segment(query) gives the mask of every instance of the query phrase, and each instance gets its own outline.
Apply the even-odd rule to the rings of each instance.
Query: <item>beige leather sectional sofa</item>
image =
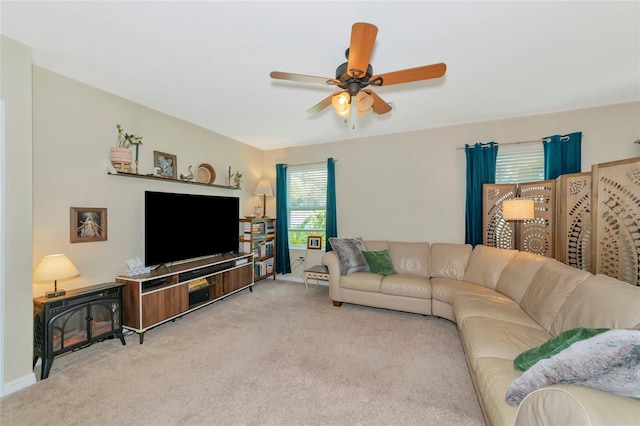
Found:
[[[335,252],[328,252],[322,258],[330,273],[329,295],[335,306],[349,303],[442,317],[456,323],[477,394],[487,425],[640,425],[640,400],[583,386],[569,385],[550,385],[529,393],[516,408],[504,401],[512,381],[523,374],[514,368],[513,361],[521,352],[540,345],[561,332],[578,327],[627,329],[640,324],[640,288],[611,278],[578,270],[551,259],[519,251],[457,244],[384,241],[365,241],[367,251],[388,251],[397,274],[381,275],[370,272],[355,272],[341,276],[339,260]]]

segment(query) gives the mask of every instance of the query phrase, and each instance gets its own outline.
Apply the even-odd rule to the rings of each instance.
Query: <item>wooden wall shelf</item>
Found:
[[[124,177],[144,179],[160,181],[172,182],[177,183],[194,185],[210,187],[226,189],[231,190],[239,190],[240,188],[223,185],[215,184],[209,184],[191,181],[187,181],[183,180],[175,179],[164,178],[151,175],[147,175],[119,172],[115,174],[111,173],[107,173],[108,175],[113,176],[120,176]]]

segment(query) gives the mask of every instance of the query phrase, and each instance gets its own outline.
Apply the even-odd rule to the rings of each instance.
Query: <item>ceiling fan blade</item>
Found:
[[[307,75],[275,71],[270,72],[270,78],[307,83],[317,83],[329,85],[335,85],[341,82],[332,78],[311,76]]]
[[[355,23],[352,27],[351,39],[349,48],[348,59],[348,65],[347,72],[354,77],[363,77],[366,73],[374,45],[378,30],[376,26],[368,23]]]
[[[342,91],[338,91],[333,93],[318,103],[307,110],[307,113],[314,114],[312,113],[317,113],[321,111],[327,107],[332,104],[332,97],[338,94],[343,92]]]
[[[377,114],[384,114],[391,111],[392,107],[385,101],[374,92],[370,90],[362,90],[373,98],[373,103],[372,107],[373,111]]]
[[[370,79],[370,85],[384,86],[436,78],[442,77],[446,71],[446,64],[442,63],[435,64],[408,69],[372,76]]]

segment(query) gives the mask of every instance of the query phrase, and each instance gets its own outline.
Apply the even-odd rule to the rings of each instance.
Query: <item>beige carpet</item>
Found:
[[[143,345],[138,344],[138,335],[127,336],[125,347],[117,339],[98,343],[90,347],[55,359],[48,379],[5,397],[0,402],[0,424],[5,425],[63,424],[68,425],[174,425],[182,424],[257,425],[329,425],[333,424],[402,425],[484,425],[454,324],[442,319],[346,304],[339,308],[333,307],[328,297],[328,287],[311,285],[306,295],[302,283],[266,280],[256,284],[253,294],[246,290],[171,322],[147,331]]]

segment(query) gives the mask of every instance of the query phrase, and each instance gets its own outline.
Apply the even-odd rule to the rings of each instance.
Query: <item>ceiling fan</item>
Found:
[[[369,62],[378,30],[374,24],[359,22],[352,25],[350,45],[345,54],[348,62],[341,64],[336,70],[335,78],[320,77],[276,71],[270,73],[270,78],[307,83],[319,83],[332,86],[336,86],[340,89],[307,110],[308,113],[318,113],[330,105],[334,106],[336,113],[347,118],[353,105],[356,109],[359,117],[371,110],[378,114],[384,114],[391,111],[392,107],[368,87],[373,86],[386,86],[442,77],[446,71],[445,63],[440,63],[386,73],[373,76],[373,69]]]

